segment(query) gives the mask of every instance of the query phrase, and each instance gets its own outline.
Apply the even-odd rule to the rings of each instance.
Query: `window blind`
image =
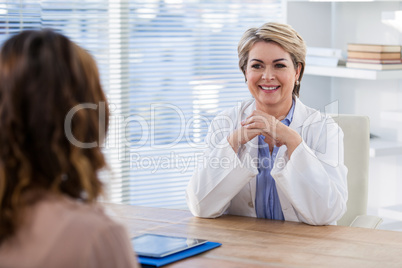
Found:
[[[211,121],[219,112],[250,96],[242,74],[238,67],[237,44],[246,29],[259,26],[268,21],[284,21],[284,3],[280,0],[242,0],[205,0],[91,1],[87,0],[61,1],[22,1],[0,4],[1,25],[0,42],[9,35],[26,28],[53,28],[67,35],[94,55],[99,66],[103,86],[109,99],[111,119],[107,140],[103,146],[111,171],[101,173],[107,187],[108,198],[113,202],[150,206],[186,208],[184,190],[204,147],[204,139]]]

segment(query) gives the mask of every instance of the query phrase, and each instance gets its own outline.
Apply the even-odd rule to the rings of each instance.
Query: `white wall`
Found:
[[[287,23],[291,25],[303,38],[308,46],[315,47],[331,47],[331,3],[290,2],[288,1],[287,12]],[[306,75],[302,79],[300,94],[300,99],[307,105],[314,108],[322,110],[327,104],[331,103],[331,78]]]

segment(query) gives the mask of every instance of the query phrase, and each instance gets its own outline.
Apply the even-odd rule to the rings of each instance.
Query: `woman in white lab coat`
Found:
[[[238,46],[239,66],[245,77],[248,88],[253,98],[221,113],[212,122],[206,140],[208,147],[198,164],[186,190],[187,202],[191,212],[196,216],[211,218],[218,217],[225,213],[254,217],[280,220],[299,221],[314,225],[335,224],[346,211],[347,191],[347,171],[343,159],[343,134],[340,128],[330,117],[304,105],[299,99],[300,82],[304,72],[306,48],[304,41],[289,25],[277,23],[267,23],[258,28],[251,28],[245,32]]]

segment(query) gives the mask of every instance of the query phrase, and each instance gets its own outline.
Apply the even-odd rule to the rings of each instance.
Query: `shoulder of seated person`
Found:
[[[51,194],[47,195],[37,204],[35,209],[39,215],[37,215],[38,217],[49,218],[50,221],[55,222],[60,221],[65,226],[69,228],[76,227],[81,229],[88,228],[88,230],[93,230],[111,225],[115,225],[115,222],[110,219],[105,213],[104,210],[100,204],[96,202],[92,203],[85,203],[82,201],[76,200],[65,195]]]

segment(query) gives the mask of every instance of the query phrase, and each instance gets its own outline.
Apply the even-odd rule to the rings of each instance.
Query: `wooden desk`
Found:
[[[106,208],[111,212],[114,219],[124,224],[132,237],[146,232],[169,235],[188,236],[205,239],[222,243],[222,246],[197,256],[174,263],[166,267],[206,268],[225,267],[343,267],[402,267],[402,232],[378,230],[337,226],[311,226],[300,223],[277,221],[226,215],[216,219],[204,219],[193,217],[189,211],[163,209],[113,204],[105,204]]]

